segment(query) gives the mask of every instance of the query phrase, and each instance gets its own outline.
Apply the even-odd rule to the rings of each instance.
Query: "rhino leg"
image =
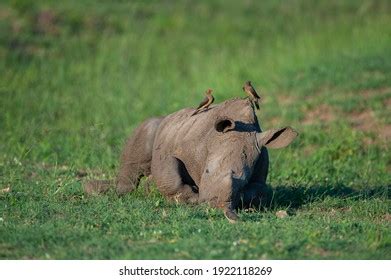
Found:
[[[116,188],[118,194],[124,194],[130,192],[136,188],[139,184],[140,180],[143,176],[150,176],[150,164],[146,163],[147,164],[132,164],[125,161],[121,165],[117,178],[117,184]]]
[[[123,150],[120,163],[119,171],[117,177],[117,193],[122,194],[130,192],[137,187],[142,176],[149,176],[151,172],[152,149],[157,129],[162,119],[163,118],[151,118],[142,123],[135,131],[131,137],[127,141]]]
[[[162,193],[168,197],[175,200],[175,201],[189,203],[198,203],[198,188],[193,181],[187,171],[182,161],[172,156],[169,156],[158,166],[161,167],[153,171],[153,175],[156,180],[157,186]],[[158,173],[157,177],[154,173]]]

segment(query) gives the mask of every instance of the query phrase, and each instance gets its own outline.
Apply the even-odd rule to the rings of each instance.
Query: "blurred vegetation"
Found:
[[[312,1],[306,0],[284,1],[109,1],[49,1],[3,0],[0,6],[0,258],[238,258],[366,258],[389,259],[391,242],[389,193],[391,165],[390,141],[391,121],[390,109],[391,101],[391,1]],[[245,80],[251,80],[263,97],[262,109],[258,114],[263,129],[291,124],[300,132],[300,137],[287,149],[272,152],[269,183],[274,189],[273,200],[260,211],[240,213],[243,223],[228,225],[220,211],[203,206],[176,205],[166,201],[153,189],[150,193],[141,189],[120,199],[113,194],[94,198],[84,197],[78,172],[85,169],[91,178],[112,178],[118,165],[119,153],[126,138],[141,121],[151,116],[168,114],[184,107],[197,106],[206,88],[214,88],[217,102],[242,95],[241,86]],[[285,219],[276,219],[274,211],[286,209],[291,215]]]

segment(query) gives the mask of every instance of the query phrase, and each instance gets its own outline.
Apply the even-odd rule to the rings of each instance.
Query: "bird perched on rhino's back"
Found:
[[[254,104],[258,111],[260,109],[259,104],[260,97],[257,93],[253,86],[252,87],[251,81],[246,81],[242,89],[246,92],[245,93],[249,96],[249,98]]]
[[[212,89],[208,89],[205,93],[205,98],[203,100],[199,105],[195,112],[190,116],[192,116],[198,113],[203,110],[208,108],[214,101],[214,98],[212,94],[213,90]]]

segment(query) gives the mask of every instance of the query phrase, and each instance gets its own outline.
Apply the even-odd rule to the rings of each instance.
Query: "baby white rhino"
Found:
[[[193,116],[194,109],[186,108],[164,117],[152,118],[145,121],[138,127],[128,139],[123,151],[118,174],[115,184],[118,194],[124,194],[130,192],[136,188],[142,176],[151,176],[162,194],[168,198],[187,203],[208,203],[214,207],[222,208],[227,218],[231,221],[237,220],[236,208],[257,207],[265,197],[266,183],[269,165],[269,160],[267,148],[282,148],[288,146],[298,134],[290,127],[261,131],[251,100],[235,98],[208,108]],[[106,191],[110,186],[110,181],[90,181],[85,184],[85,191],[89,193]]]

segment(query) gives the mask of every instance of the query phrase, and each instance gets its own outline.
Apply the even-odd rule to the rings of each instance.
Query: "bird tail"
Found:
[[[258,100],[255,100],[254,103],[257,110],[261,109],[260,108]]]

